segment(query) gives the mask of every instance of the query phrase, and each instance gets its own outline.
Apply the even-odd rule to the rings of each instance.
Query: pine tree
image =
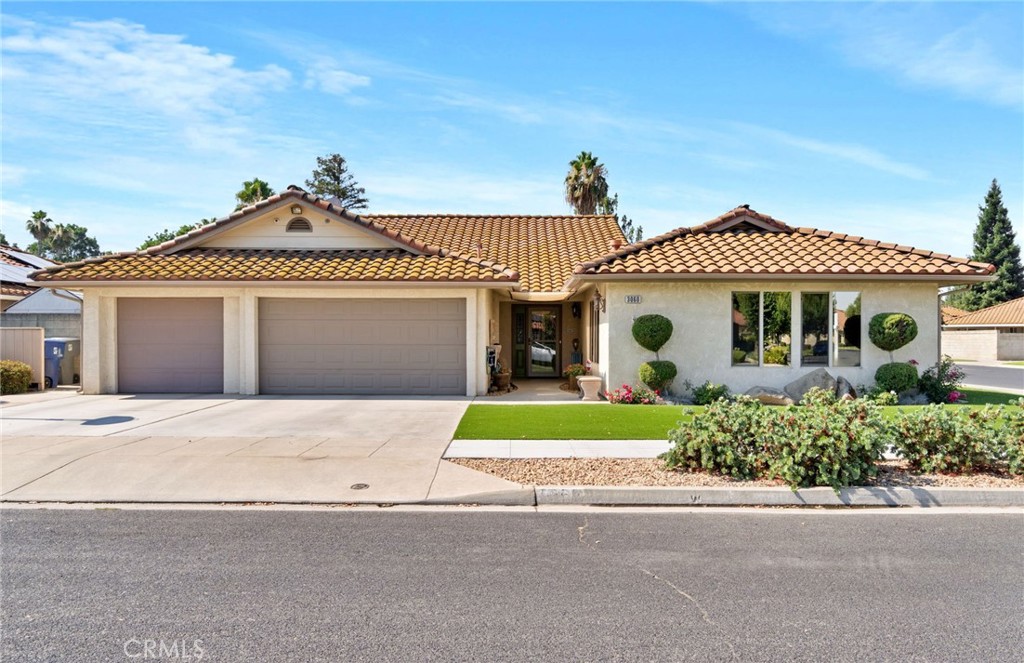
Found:
[[[348,173],[348,166],[344,157],[339,154],[335,153],[321,157],[317,157],[317,166],[312,172],[311,178],[305,181],[306,185],[312,193],[323,197],[337,199],[339,205],[345,209],[366,209],[368,205],[368,200],[365,196],[365,188],[359,187],[352,174]]]
[[[1003,204],[1001,190],[995,178],[986,196],[984,206],[979,207],[978,223],[974,235],[974,247],[973,260],[993,264],[996,268],[996,277],[994,281],[975,285],[972,289],[956,299],[956,305],[970,311],[976,310],[1024,296],[1024,268],[1021,263],[1020,250],[1007,210]]]

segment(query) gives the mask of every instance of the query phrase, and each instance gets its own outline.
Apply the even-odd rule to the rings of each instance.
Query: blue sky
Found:
[[[993,177],[999,179],[1019,240],[1024,232],[1024,6],[1020,3],[499,4],[205,3],[7,3],[2,19],[2,224],[8,240],[28,244],[24,223],[34,209],[45,209],[55,221],[86,225],[105,250],[130,250],[155,231],[231,212],[241,182],[258,175],[280,190],[307,178],[318,155],[341,152],[371,201],[370,212],[567,213],[561,186],[570,159],[581,150],[593,151],[606,165],[621,208],[651,236],[681,226],[698,224],[745,202],[792,225],[819,227],[961,255],[969,254],[977,210]]]

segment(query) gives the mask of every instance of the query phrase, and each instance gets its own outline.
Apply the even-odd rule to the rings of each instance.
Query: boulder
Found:
[[[846,378],[839,376],[836,381],[836,395],[838,399],[853,399],[857,398],[857,392],[851,383]]]
[[[800,402],[808,391],[815,386],[835,393],[837,382],[824,368],[818,368],[811,372],[786,385],[783,391],[795,402]]]
[[[898,401],[898,405],[926,405],[930,402],[926,394],[917,393],[915,394],[910,393],[917,390],[910,390],[900,395]]]
[[[763,404],[768,405],[793,405],[794,401],[787,394],[780,390],[768,387],[760,386],[755,386],[745,392],[745,395],[758,400]]]

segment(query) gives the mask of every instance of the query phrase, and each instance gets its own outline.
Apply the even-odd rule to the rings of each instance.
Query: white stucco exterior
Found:
[[[860,367],[826,367],[831,375],[844,377],[854,385],[871,385],[878,366],[889,362],[889,354],[873,346],[867,339],[867,321],[878,312],[902,312],[911,315],[918,324],[918,336],[910,344],[894,353],[894,361],[918,360],[923,368],[935,363],[939,357],[938,285],[933,282],[910,282],[841,280],[713,281],[636,281],[610,282],[600,285],[606,301],[606,312],[602,315],[600,363],[606,388],[613,389],[623,384],[638,385],[637,370],[641,363],[654,359],[654,355],[637,344],[632,336],[633,319],[643,314],[656,313],[670,318],[674,327],[673,335],[660,352],[661,358],[673,361],[679,370],[676,385],[688,380],[697,386],[706,380],[726,384],[733,393],[741,393],[754,386],[781,387],[820,366],[799,366],[799,352],[794,352],[794,366],[733,366],[731,361],[732,317],[731,293],[735,291],[792,291],[792,338],[800,339],[800,292],[860,291],[862,299],[863,336]],[[625,303],[628,295],[641,295],[641,304]]]
[[[485,395],[489,384],[485,355],[489,321],[497,316],[496,302],[490,290],[483,288],[453,287],[397,287],[388,285],[372,287],[332,284],[326,287],[283,287],[199,286],[191,284],[187,287],[157,286],[84,288],[83,317],[82,376],[83,392],[87,394],[117,393],[117,303],[119,298],[130,297],[168,298],[179,297],[207,297],[223,299],[224,306],[224,393],[249,395],[258,393],[259,375],[258,306],[260,297],[289,298],[450,298],[463,298],[466,302],[466,396]]]

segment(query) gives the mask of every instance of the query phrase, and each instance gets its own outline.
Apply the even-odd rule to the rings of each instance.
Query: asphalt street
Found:
[[[1019,661],[1024,647],[1024,516],[1020,512],[972,513],[760,510],[743,512],[627,513],[608,511],[564,513],[500,512],[465,509],[430,512],[342,509],[327,511],[193,511],[5,509],[2,514],[3,661],[127,661],[136,660],[273,661],[685,661]]]
[[[1024,369],[1016,367],[1005,367],[981,365],[964,362],[957,365],[965,372],[964,384],[1003,389],[1024,390]]]

